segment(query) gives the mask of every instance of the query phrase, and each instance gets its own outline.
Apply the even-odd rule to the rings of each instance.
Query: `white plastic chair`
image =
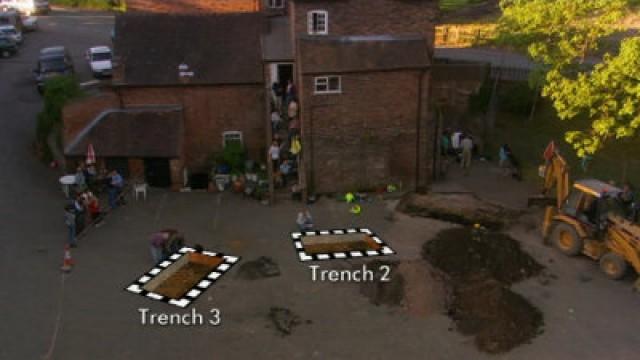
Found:
[[[145,201],[147,198],[147,194],[148,184],[146,183],[139,183],[133,185],[133,190],[135,199],[138,200],[138,195],[141,194],[143,195]]]

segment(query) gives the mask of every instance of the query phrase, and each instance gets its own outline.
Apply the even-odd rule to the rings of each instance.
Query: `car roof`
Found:
[[[611,194],[615,195],[620,193],[623,191],[614,185],[595,179],[584,179],[575,182],[574,187],[582,191],[590,194],[597,197],[601,197],[605,194]]]
[[[96,47],[92,47],[88,50],[92,53],[102,53],[111,52],[111,49],[107,46],[94,46]]]
[[[51,56],[64,55],[66,51],[66,49],[62,46],[53,46],[55,47],[50,47],[44,48],[40,50],[40,56]]]

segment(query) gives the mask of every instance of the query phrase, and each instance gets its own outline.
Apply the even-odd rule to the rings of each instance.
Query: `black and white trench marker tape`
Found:
[[[380,256],[386,256],[395,254],[395,251],[384,242],[380,237],[370,230],[366,228],[353,228],[349,229],[341,229],[310,231],[303,231],[290,233],[296,251],[301,262],[356,258]],[[338,252],[331,252],[315,254],[306,253],[302,239],[305,237],[309,237],[323,235],[340,235],[357,234],[359,233],[366,234],[372,238],[375,242],[381,246],[379,250],[352,251]]]
[[[143,296],[150,299],[167,303],[184,309],[192,303],[202,294],[217,281],[239,261],[240,257],[221,254],[208,251],[201,251],[203,255],[222,258],[223,262],[221,263],[195,285],[180,299],[174,299],[144,289],[145,285],[159,275],[184,256],[188,256],[189,253],[196,252],[194,248],[184,247],[177,252],[169,256],[168,259],[158,264],[153,268],[138,279],[125,288],[126,291]]]

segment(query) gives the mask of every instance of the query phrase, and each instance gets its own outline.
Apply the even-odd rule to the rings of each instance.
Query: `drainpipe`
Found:
[[[415,187],[417,191],[420,184],[421,173],[420,169],[421,161],[420,151],[421,145],[421,128],[422,112],[423,90],[423,79],[427,69],[420,69],[418,77],[418,104],[416,120],[416,129],[417,133],[416,140],[416,166]]]

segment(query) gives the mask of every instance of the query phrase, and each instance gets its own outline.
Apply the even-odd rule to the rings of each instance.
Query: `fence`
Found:
[[[468,47],[487,42],[495,38],[496,34],[496,24],[466,24],[462,25],[446,24],[436,26],[435,41],[436,47],[449,47],[453,48],[460,47]]]

